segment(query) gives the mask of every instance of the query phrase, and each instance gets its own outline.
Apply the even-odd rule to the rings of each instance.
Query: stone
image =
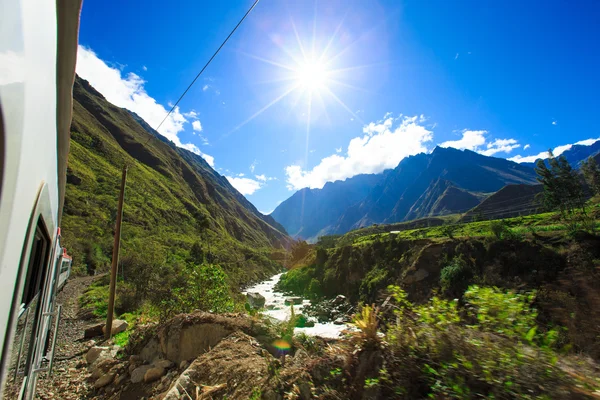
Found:
[[[101,388],[108,385],[109,384],[114,381],[115,375],[115,374],[111,372],[110,372],[103,375],[95,381],[94,386],[97,389]]]
[[[153,367],[149,369],[145,372],[144,378],[144,382],[146,383],[150,383],[159,380],[165,373],[165,369],[160,367]]]
[[[286,298],[284,302],[285,305],[290,305],[294,304],[295,305],[299,305],[303,303],[303,298],[301,297],[288,297],[290,298]]]
[[[103,352],[108,352],[110,348],[106,347],[94,346],[86,353],[86,362],[89,364],[93,364],[100,356]]]
[[[114,382],[116,386],[120,386],[127,378],[127,374],[125,373],[121,374],[120,374],[115,377]]]
[[[99,358],[92,366],[92,370],[91,377],[94,379],[100,378],[103,375],[109,372],[114,365],[116,364],[116,360],[111,358],[107,357],[105,358]]]
[[[141,356],[137,355],[131,355],[129,358],[130,363],[134,363],[135,362],[139,363],[143,362],[143,358]]]
[[[346,297],[343,295],[337,295],[333,301],[332,302],[333,305],[340,305],[346,302]]]
[[[146,373],[149,370],[153,368],[151,365],[142,365],[142,366],[135,368],[131,373],[131,382],[135,384],[135,383],[139,383],[143,381]]]
[[[253,309],[260,309],[264,307],[266,301],[265,297],[258,293],[247,293],[246,295],[248,303]]]
[[[153,366],[156,367],[165,369],[169,369],[173,367],[174,365],[174,363],[169,360],[163,360],[158,360],[153,363]]]
[[[335,326],[336,325],[344,325],[344,321],[342,317],[338,318],[333,322]]]
[[[90,325],[84,328],[84,339],[89,339],[103,335],[103,328],[106,324],[98,323],[100,324],[96,324]]]
[[[128,323],[124,320],[122,320],[116,319],[112,321],[111,335],[115,335],[124,331],[129,327]],[[102,327],[102,331],[104,334],[106,330],[104,325],[103,329]]]

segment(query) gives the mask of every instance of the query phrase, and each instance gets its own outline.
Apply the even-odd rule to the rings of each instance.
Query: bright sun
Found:
[[[322,62],[314,61],[308,61],[300,65],[296,70],[296,79],[301,86],[312,91],[321,89],[327,87],[329,72],[326,67]]]

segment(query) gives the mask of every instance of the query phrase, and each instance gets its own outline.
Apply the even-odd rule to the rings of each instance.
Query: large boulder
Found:
[[[103,335],[103,329],[105,325],[105,324],[101,323],[97,323],[97,324],[90,325],[84,328],[84,339],[90,339],[99,336]]]
[[[268,327],[243,314],[214,314],[201,312],[190,314],[181,314],[161,325],[159,329],[147,332],[139,331],[130,342],[130,352],[137,354],[145,361],[150,364],[159,359],[169,360],[178,365],[185,360],[192,360],[214,347],[224,338],[236,331],[241,331],[256,337],[265,334],[265,340],[269,343],[273,341]]]
[[[96,362],[103,354],[106,355],[110,354],[110,347],[92,346],[94,347],[90,348],[86,354],[86,362],[90,365]]]
[[[270,354],[263,350],[256,340],[251,337],[240,332],[235,332],[206,353],[197,358],[180,376],[163,398],[163,400],[178,400],[183,397],[187,398],[186,393],[193,393],[197,387],[202,387],[201,398],[219,398],[248,399],[256,388],[263,389],[270,377],[269,368],[277,362]]]
[[[265,305],[266,300],[264,296],[263,296],[259,293],[247,293],[246,295],[248,303],[253,309],[260,309],[264,307]]]
[[[119,333],[124,332],[128,327],[128,323],[124,320],[122,320],[116,319],[112,321],[112,324],[111,335],[115,335]],[[106,329],[105,325],[102,329],[102,332],[105,333]]]

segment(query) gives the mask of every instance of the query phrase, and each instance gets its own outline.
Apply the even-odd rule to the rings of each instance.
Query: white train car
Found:
[[[59,247],[59,255],[56,262],[58,270],[57,273],[58,274],[56,287],[59,292],[62,289],[70,275],[72,266],[72,257],[67,254],[67,250],[63,247]]]
[[[53,351],[51,330],[59,325],[60,307],[54,303],[61,266],[57,264],[63,253],[59,241],[59,227],[64,196],[72,105],[72,88],[75,71],[80,0],[0,0],[0,342],[1,346],[0,373],[0,397],[14,399],[33,399],[38,373],[51,369]]]

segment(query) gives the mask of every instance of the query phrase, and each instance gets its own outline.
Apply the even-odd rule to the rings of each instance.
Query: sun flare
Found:
[[[324,63],[316,61],[306,61],[297,67],[295,77],[299,85],[311,91],[326,88],[328,83],[329,73]]]

